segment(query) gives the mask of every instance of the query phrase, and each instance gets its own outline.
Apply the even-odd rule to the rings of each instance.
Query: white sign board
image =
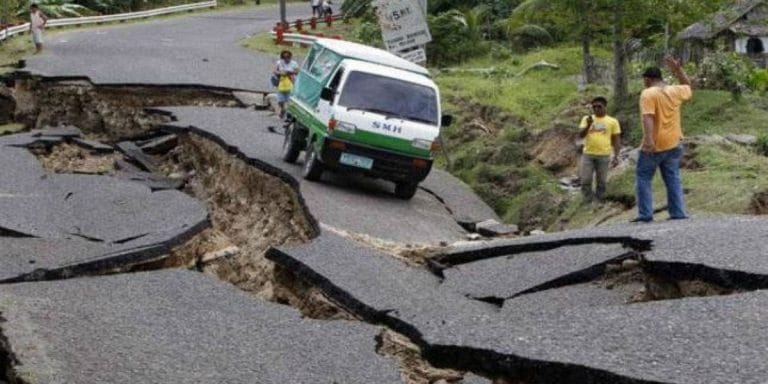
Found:
[[[418,0],[377,0],[372,3],[375,8],[382,31],[383,40],[387,49],[392,52],[397,52],[424,45],[432,40],[425,17]]]
[[[397,55],[404,59],[414,63],[422,63],[427,61],[426,52],[422,47],[417,49],[406,52],[398,52]]]

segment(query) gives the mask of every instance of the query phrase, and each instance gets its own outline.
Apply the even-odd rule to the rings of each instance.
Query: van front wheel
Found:
[[[414,196],[416,192],[418,187],[418,183],[406,182],[401,183],[395,183],[395,197],[405,200],[410,200]]]
[[[312,143],[310,143],[305,153],[305,162],[303,170],[303,175],[304,179],[311,181],[320,181],[324,169],[323,165],[318,158],[317,153]]]
[[[284,139],[282,153],[282,158],[285,162],[293,164],[297,160],[300,153],[301,149],[300,143],[296,136],[297,136],[296,132],[297,127],[296,123],[292,123],[287,125],[284,133]]]

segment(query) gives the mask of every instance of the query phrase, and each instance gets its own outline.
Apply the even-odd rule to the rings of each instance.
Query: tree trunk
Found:
[[[593,84],[596,80],[595,66],[594,58],[591,54],[591,46],[592,30],[589,16],[591,12],[590,8],[590,0],[581,2],[582,7],[579,11],[580,17],[580,22],[582,29],[581,36],[583,63],[583,72],[586,84]]]
[[[626,64],[627,59],[626,54],[626,49],[625,45],[623,20],[624,16],[624,9],[622,4],[622,0],[617,0],[614,12],[614,23],[613,28],[614,40],[613,44],[614,54],[613,66],[614,64],[614,82],[613,86],[614,104],[619,111],[624,110],[627,105],[628,92],[627,87]]]

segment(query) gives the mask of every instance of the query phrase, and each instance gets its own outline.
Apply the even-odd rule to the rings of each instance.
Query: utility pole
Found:
[[[286,0],[280,0],[280,20],[283,24],[284,26],[287,22],[286,7]]]

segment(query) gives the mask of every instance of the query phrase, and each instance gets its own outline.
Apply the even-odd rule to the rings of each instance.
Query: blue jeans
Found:
[[[653,219],[653,202],[652,179],[658,166],[667,190],[668,210],[671,219],[681,219],[687,217],[680,173],[680,163],[684,150],[682,145],[673,149],[662,152],[652,153],[640,151],[637,164],[636,175],[636,188],[638,212],[637,218],[644,221],[649,221]]]

